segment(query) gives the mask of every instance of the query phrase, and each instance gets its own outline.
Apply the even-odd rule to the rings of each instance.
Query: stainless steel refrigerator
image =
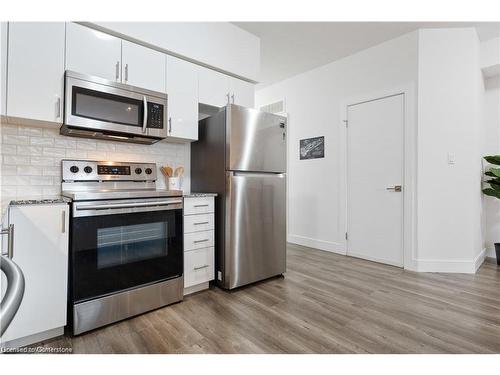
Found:
[[[284,273],[286,269],[286,118],[281,116],[229,104],[216,114],[199,122],[199,140],[191,144],[191,189],[195,192],[216,192],[215,225],[215,254],[216,259],[215,278],[218,286],[228,290]]]

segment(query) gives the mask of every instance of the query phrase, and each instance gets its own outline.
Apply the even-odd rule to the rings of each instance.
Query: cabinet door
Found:
[[[232,77],[228,77],[229,81],[231,96],[231,103],[239,105],[249,108],[254,108],[254,84]]]
[[[107,79],[120,82],[121,58],[121,39],[115,37],[90,28],[73,23],[67,23],[66,38],[66,69]]]
[[[54,122],[62,122],[62,100],[64,73],[64,51],[65,23],[25,22],[11,22],[9,25],[7,97],[7,116]]]
[[[61,327],[66,326],[68,261],[68,241],[69,205],[36,205],[12,207],[9,213],[9,222],[14,225],[14,254],[13,259],[23,271],[25,280],[25,290],[23,299],[19,309],[11,324],[2,337],[2,342],[17,339]]]
[[[6,115],[6,99],[7,69],[7,30],[8,26],[7,22],[0,22],[0,83],[1,87],[0,92],[0,113],[1,117]]]
[[[229,100],[229,83],[228,76],[223,74],[203,67],[199,67],[199,102],[201,103],[219,107],[225,106]]]
[[[127,84],[160,92],[165,92],[166,80],[166,59],[165,54],[143,46],[123,40],[122,43],[122,82]]]
[[[167,55],[167,81],[169,130],[168,135],[173,138],[188,140],[198,140],[198,75],[197,66],[186,61]]]

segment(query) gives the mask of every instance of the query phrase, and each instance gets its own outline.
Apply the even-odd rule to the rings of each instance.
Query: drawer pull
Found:
[[[208,204],[204,204],[200,205],[194,205],[194,207],[207,207],[210,205]]]
[[[194,223],[194,225],[198,225],[209,224],[209,222],[207,221],[203,222]]]
[[[194,270],[198,270],[202,269],[207,268],[210,266],[208,265],[203,265],[205,266],[195,267],[194,266]]]
[[[194,243],[200,243],[209,241],[209,239],[204,239],[200,240],[195,240]]]

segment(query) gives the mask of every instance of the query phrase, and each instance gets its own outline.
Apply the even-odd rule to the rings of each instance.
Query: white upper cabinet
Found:
[[[231,103],[239,105],[250,108],[254,108],[254,84],[232,77],[228,77],[229,81],[229,85],[231,96]]]
[[[7,76],[7,29],[8,27],[7,22],[0,22],[0,82],[1,86],[0,95],[0,115],[5,117],[6,113],[6,98],[7,94],[6,90]]]
[[[213,70],[199,66],[198,70],[199,76],[199,102],[202,103],[218,107],[222,107],[229,103],[230,93],[228,76]]]
[[[172,56],[167,56],[167,81],[168,107],[168,136],[175,139],[193,141],[198,140],[198,66]]]
[[[120,82],[121,78],[121,39],[74,23],[67,23],[66,36],[66,69],[107,79]]]
[[[131,85],[155,91],[162,92],[166,92],[166,72],[165,68],[166,64],[166,55],[158,51],[124,40],[122,42],[122,82]]]
[[[9,23],[8,45],[9,51],[8,55],[7,106],[7,116],[24,118],[52,122],[62,122],[62,99],[64,75],[64,51],[65,23],[15,22]]]

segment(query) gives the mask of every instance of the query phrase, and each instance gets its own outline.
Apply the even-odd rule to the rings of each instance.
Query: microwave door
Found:
[[[165,112],[163,104],[158,104],[161,99],[136,92],[71,77],[66,77],[66,84],[65,125],[82,129],[131,135],[157,137],[162,137],[163,117]]]

